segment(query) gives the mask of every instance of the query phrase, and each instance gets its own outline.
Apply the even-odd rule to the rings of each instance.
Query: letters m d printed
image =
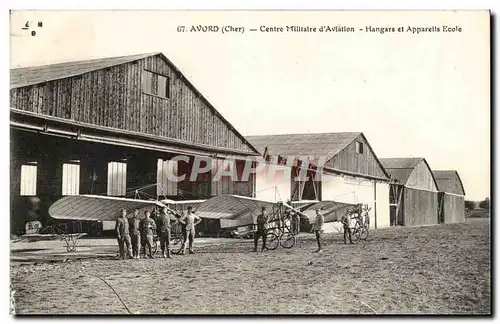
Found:
[[[223,159],[213,159],[209,157],[193,157],[185,155],[178,155],[167,161],[166,175],[169,181],[176,182],[181,182],[187,179],[194,183],[200,175],[209,175],[214,182],[220,181],[224,177],[228,177],[233,181],[249,181],[252,175],[257,175],[265,177],[270,181],[279,181],[292,179],[296,181],[321,181],[321,177],[322,169],[326,161],[326,157],[297,156],[281,157],[278,159],[265,159],[262,157],[248,157],[245,159],[237,159],[230,157]],[[191,165],[190,172],[179,172],[178,163]]]

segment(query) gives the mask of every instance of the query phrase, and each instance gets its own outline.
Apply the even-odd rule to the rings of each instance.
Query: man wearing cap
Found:
[[[184,216],[180,218],[179,222],[187,227],[186,228],[186,239],[189,239],[189,254],[194,254],[193,248],[193,244],[195,235],[195,226],[199,224],[200,223],[202,219],[193,212],[191,206],[188,206],[187,212]],[[184,240],[182,246],[181,250],[181,254],[185,254],[186,240]]]
[[[121,259],[126,259],[125,254],[127,250],[129,256],[127,257],[132,258],[131,238],[129,232],[129,223],[127,217],[126,218],[127,213],[126,209],[121,209],[121,216],[116,220],[115,229],[119,246],[120,256]]]
[[[154,220],[150,217],[150,213],[149,211],[145,211],[145,218],[141,221],[140,225],[141,229],[141,236],[143,240],[143,245],[145,257],[146,255],[146,248],[149,253],[148,257],[153,258],[152,252],[153,240],[154,231],[156,230],[156,225]]]
[[[171,226],[171,222],[176,223],[178,219],[173,215],[171,213],[165,206],[161,211],[158,220],[158,235],[162,252],[162,258],[171,258],[170,253]],[[164,252],[166,247],[166,253]]]
[[[253,252],[257,252],[258,242],[259,238],[263,237],[262,238],[263,245],[262,246],[261,253],[264,249],[266,244],[266,238],[268,221],[268,217],[266,214],[266,207],[262,206],[261,208],[261,212],[257,217],[256,222],[257,223],[253,225],[256,227],[254,235],[254,247]]]
[[[318,246],[318,250],[316,251],[317,253],[322,251],[321,244],[321,235],[324,222],[324,217],[321,213],[320,209],[316,209],[316,217],[313,225],[312,230],[315,233]]]
[[[133,215],[133,216],[129,221],[130,230],[131,234],[132,246],[133,254],[133,258],[138,259],[139,259],[139,256],[141,248],[141,239],[140,224],[140,220],[138,217],[139,213],[139,209],[135,209]]]

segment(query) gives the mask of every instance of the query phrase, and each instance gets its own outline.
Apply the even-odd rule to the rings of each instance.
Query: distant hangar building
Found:
[[[424,158],[382,158],[380,160],[384,167],[391,177],[390,193],[391,219],[391,225],[406,226],[413,226],[438,224],[438,187],[432,171],[427,162]]]
[[[457,171],[453,170],[434,170],[433,173],[437,183],[439,192],[438,197],[438,207],[439,223],[460,223],[465,222],[465,192],[463,184]]]
[[[389,209],[389,177],[363,133],[357,132],[347,133],[318,133],[251,136],[246,137],[264,156],[266,160],[272,163],[282,163],[281,172],[286,173],[287,178],[282,174],[270,179],[265,173],[257,174],[256,179],[256,198],[267,200],[290,200],[295,201],[310,200],[335,201],[343,203],[360,203],[367,204],[370,208],[370,228],[382,228],[390,226]],[[292,163],[283,160],[292,158],[296,159],[305,156],[310,157],[309,165],[299,165],[296,160]],[[309,181],[297,181],[293,178],[299,175],[302,169],[307,169]],[[319,166],[320,159],[323,159],[324,166],[321,176],[321,181],[313,181]],[[276,190],[280,196],[276,198]]]

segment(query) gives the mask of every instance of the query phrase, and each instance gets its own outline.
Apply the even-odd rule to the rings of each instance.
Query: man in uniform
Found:
[[[350,217],[346,212],[341,218],[341,222],[343,226],[344,238],[344,244],[347,244],[347,236],[349,239],[350,244],[353,244],[352,239],[351,231],[350,226]]]
[[[139,259],[139,255],[141,250],[141,242],[140,223],[140,219],[138,218],[139,210],[135,208],[133,216],[130,220],[129,223],[131,235],[132,242],[133,258],[138,259]]]
[[[266,243],[267,225],[268,221],[268,217],[266,214],[266,209],[264,206],[261,208],[261,212],[262,213],[257,216],[256,224],[253,225],[257,228],[256,229],[254,235],[254,247],[253,252],[257,252],[258,242],[259,238],[262,237],[262,241],[263,243],[262,247],[261,252],[264,250]]]
[[[150,212],[149,211],[145,211],[145,218],[141,221],[140,225],[141,229],[141,235],[143,239],[143,240],[144,253],[146,257],[146,248],[148,249],[149,253],[148,257],[153,258],[152,252],[153,240],[154,231],[156,230],[156,225],[154,221],[150,216]]]
[[[316,251],[317,253],[322,251],[321,246],[321,235],[324,222],[324,217],[321,213],[320,209],[316,209],[316,216],[315,221],[313,225],[312,230],[315,233],[318,246],[318,250]]]
[[[121,259],[125,259],[125,254],[128,250],[128,257],[132,259],[131,239],[129,233],[129,223],[127,217],[126,218],[127,213],[126,209],[122,209],[121,215],[116,222],[115,229],[117,236],[119,246],[120,256]]]
[[[296,235],[298,235],[300,231],[300,217],[298,213],[296,211],[292,210],[291,212],[291,216],[293,227],[293,233]]]
[[[184,216],[180,218],[179,222],[187,227],[186,228],[185,230],[186,234],[186,239],[189,239],[189,254],[194,254],[193,248],[193,244],[195,235],[195,226],[199,224],[202,220],[200,217],[195,214],[194,213],[191,206],[188,206],[187,212]],[[181,250],[181,254],[185,254],[186,240],[184,240],[182,246]]]
[[[162,253],[162,258],[171,258],[170,253],[171,225],[171,221],[175,223],[177,222],[177,218],[169,212],[166,207],[162,209],[158,218],[158,235],[160,242]],[[165,247],[166,249],[166,255],[165,252]]]

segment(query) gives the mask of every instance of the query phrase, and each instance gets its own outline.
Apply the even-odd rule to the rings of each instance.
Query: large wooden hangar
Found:
[[[433,173],[439,190],[438,197],[438,216],[439,223],[458,223],[465,222],[465,191],[460,176],[456,170],[434,170]]]
[[[390,204],[391,202],[391,225],[409,226],[422,225],[430,225],[438,223],[438,187],[432,171],[427,162],[424,158],[383,158],[380,160],[391,177]]]
[[[168,198],[204,198],[224,193],[252,195],[254,191],[253,177],[243,182],[224,177],[219,182],[212,182],[209,174],[201,175],[192,183],[187,175],[185,182],[173,183],[166,178],[164,170],[173,156],[183,154],[192,157],[199,156],[211,158],[215,166],[228,156],[236,158],[238,169],[242,168],[245,157],[259,155],[257,150],[216,110],[171,61],[161,53],[154,53],[56,64],[51,65],[11,69],[10,100],[11,160],[10,165],[12,230],[20,230],[29,217],[46,216],[48,207],[61,196],[83,194],[99,194],[124,197],[134,193],[137,188],[143,188],[142,193],[151,197],[164,196]],[[178,174],[190,174],[194,158],[187,163],[181,161],[175,166]],[[34,196],[41,201],[38,207],[27,206]]]

